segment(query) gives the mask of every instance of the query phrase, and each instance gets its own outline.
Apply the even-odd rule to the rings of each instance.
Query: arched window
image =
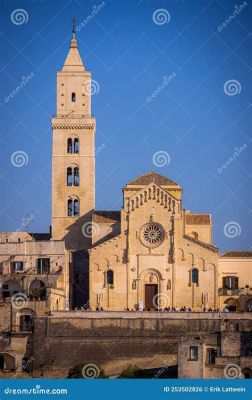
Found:
[[[192,283],[194,283],[198,284],[199,282],[199,272],[197,268],[193,268],[192,271]]]
[[[199,236],[197,232],[193,231],[192,233],[191,231],[191,236],[195,239],[196,239],[197,241]]]
[[[29,314],[25,315],[21,315],[20,318],[20,332],[24,332],[33,331],[33,316]]]
[[[73,168],[69,167],[67,169],[67,186],[72,186],[73,183],[72,178],[72,169]]]
[[[46,300],[46,287],[44,282],[40,280],[36,279],[32,281],[29,287],[29,295],[31,300],[35,299],[38,300]],[[41,272],[49,272],[49,270],[47,267],[46,270]],[[45,259],[39,259],[42,260],[47,260]]]
[[[79,153],[79,139],[75,138],[74,141],[74,153]]]
[[[79,186],[79,169],[80,168],[76,167],[74,169],[74,186]]]
[[[74,201],[74,216],[78,216],[79,214],[79,201],[80,200],[76,199]]]
[[[72,102],[76,102],[76,94],[73,92],[71,96],[72,98]]]
[[[67,142],[67,153],[70,153],[71,155],[72,151],[72,140],[70,137]]]
[[[70,199],[68,199],[68,205],[67,203],[68,209],[68,216],[72,216],[73,212],[73,201]]]
[[[106,277],[106,281],[108,285],[113,285],[114,283],[114,274],[113,270],[108,270],[107,273]]]

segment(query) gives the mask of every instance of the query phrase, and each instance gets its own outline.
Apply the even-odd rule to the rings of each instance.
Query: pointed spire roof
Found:
[[[73,21],[72,37],[69,51],[63,66],[63,71],[71,71],[76,72],[81,71],[79,72],[85,71],[85,68],[79,53],[78,48],[76,37],[75,21],[74,23]]]

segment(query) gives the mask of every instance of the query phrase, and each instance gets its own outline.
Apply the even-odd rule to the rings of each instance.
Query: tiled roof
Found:
[[[147,185],[151,183],[152,182],[154,182],[160,185],[160,186],[164,185],[165,186],[179,186],[178,184],[171,180],[163,176],[158,174],[153,171],[152,171],[148,173],[140,176],[131,181],[128,182],[128,185]]]
[[[216,247],[207,243],[201,241],[191,237],[187,235],[184,235],[184,237],[185,239],[190,241],[194,243],[199,245],[200,246],[208,249],[216,253],[218,253],[219,249]]]
[[[252,258],[252,251],[227,251],[223,253],[222,253],[220,257],[237,257]]]
[[[210,215],[208,214],[186,214],[186,224],[191,225],[208,225],[211,223],[210,219]]]
[[[95,211],[93,215],[93,222],[98,223],[107,223],[120,222],[120,218],[121,212],[119,211]]]

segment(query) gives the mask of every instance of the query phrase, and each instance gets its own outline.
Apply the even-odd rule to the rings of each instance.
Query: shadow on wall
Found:
[[[106,234],[96,242],[95,241],[94,245],[97,246],[119,235],[120,233],[120,222],[116,222],[116,223],[110,225],[111,230],[110,232]]]
[[[65,245],[68,250],[83,250],[92,247],[92,236],[94,229],[92,222],[92,217],[94,210],[91,211],[77,218],[74,218],[74,223],[70,225],[70,226],[66,228],[68,232],[64,237]]]

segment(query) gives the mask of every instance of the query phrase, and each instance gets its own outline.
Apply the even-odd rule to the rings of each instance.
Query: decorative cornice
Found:
[[[64,124],[56,125],[52,124],[52,128],[55,129],[94,129],[95,127],[95,125],[89,125],[85,124],[81,125],[73,125],[69,124],[63,125]]]

